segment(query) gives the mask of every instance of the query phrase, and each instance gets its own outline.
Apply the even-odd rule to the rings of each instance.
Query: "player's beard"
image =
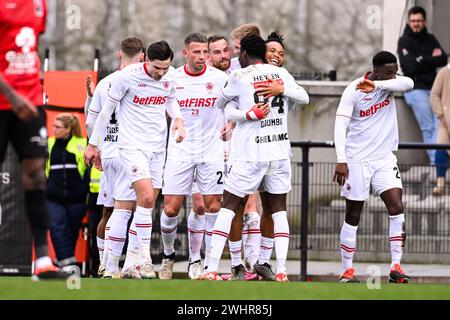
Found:
[[[220,61],[218,65],[219,65],[219,66],[218,70],[219,69],[223,71],[225,71],[229,69],[231,64],[229,60],[223,60],[221,61]]]

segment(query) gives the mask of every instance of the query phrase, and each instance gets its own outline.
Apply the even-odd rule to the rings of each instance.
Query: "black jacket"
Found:
[[[74,168],[63,168],[53,169],[50,167],[46,190],[48,200],[67,204],[74,203],[85,203],[89,187],[88,170],[87,170],[82,178],[76,166],[77,162],[74,154],[67,151],[66,148],[67,144],[70,138],[66,140],[62,139],[56,139],[55,143],[51,151],[50,158],[50,166],[56,166],[74,165]]]
[[[403,36],[399,38],[397,51],[400,61],[401,67],[405,76],[411,77],[414,81],[414,89],[425,89],[430,90],[436,76],[436,68],[447,65],[447,55],[441,47],[437,39],[424,28],[420,33],[414,33],[408,25],[406,25]],[[440,48],[442,52],[441,56],[433,57],[432,53],[435,48]]]

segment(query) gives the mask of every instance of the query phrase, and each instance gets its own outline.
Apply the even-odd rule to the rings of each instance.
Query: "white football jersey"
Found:
[[[227,80],[227,76],[223,71],[207,65],[202,73],[195,75],[191,74],[184,65],[175,69],[176,95],[184,121],[186,133],[186,138],[180,143],[176,143],[174,136],[170,135],[169,139],[168,158],[180,161],[197,162],[215,161],[224,159],[224,144],[220,137],[220,131],[225,125],[224,113],[222,109],[215,108],[222,88]]]
[[[365,77],[361,77],[349,84],[343,93],[341,99],[336,115],[350,118],[349,128],[345,146],[345,152],[347,161],[357,162],[381,159],[387,155],[398,149],[399,139],[396,106],[394,96],[392,91],[378,88],[368,94],[356,89],[356,85]]]
[[[288,136],[287,120],[288,104],[288,98],[283,96],[276,96],[267,100],[271,108],[270,114],[265,119],[258,121],[242,121],[238,122],[233,132],[230,160],[250,161],[259,162],[289,159],[291,154],[290,142]],[[292,76],[284,68],[280,68],[269,64],[256,64],[233,72],[229,77],[228,81],[222,91],[222,98],[228,101],[236,99],[239,111],[249,111],[257,102],[265,102],[263,97],[255,93],[255,90],[259,85],[268,83],[269,77],[273,80],[282,82],[286,88],[297,88],[298,86]]]
[[[116,81],[113,82],[108,93],[109,97],[113,100],[119,102],[120,114],[119,118],[120,124],[120,130],[118,138],[118,147],[128,149],[139,149],[154,152],[161,152],[165,151],[166,143],[167,125],[166,118],[166,106],[170,104],[175,98],[174,74],[171,70],[159,81],[154,80],[149,74],[145,63],[138,63],[126,67],[121,71]]]
[[[234,71],[241,69],[241,67],[240,63],[238,59],[238,57],[234,57],[236,58],[232,58],[230,62],[230,66],[228,70],[227,71],[228,74],[230,74]]]
[[[119,129],[118,120],[119,104],[113,113],[106,129],[105,135],[102,142],[100,146],[101,154],[102,159],[110,158],[114,158],[119,157],[117,146],[118,133]],[[107,98],[108,92],[112,82],[118,77],[120,71],[115,71],[117,72],[112,73],[99,81],[95,89],[93,97],[88,112],[91,112],[99,114]]]

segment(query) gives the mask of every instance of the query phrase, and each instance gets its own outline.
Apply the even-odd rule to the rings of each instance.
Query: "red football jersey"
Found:
[[[42,105],[42,87],[40,81],[40,63],[38,53],[38,36],[45,31],[46,11],[46,5],[45,0],[1,0],[0,5],[0,72],[8,83],[19,93],[26,97],[36,105]],[[4,96],[0,94],[0,110],[10,110],[10,105],[8,101]]]

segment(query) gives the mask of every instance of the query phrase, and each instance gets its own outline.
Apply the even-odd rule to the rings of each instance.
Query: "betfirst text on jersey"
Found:
[[[186,133],[186,139],[180,143],[175,143],[175,137],[171,136],[169,140],[169,147],[168,158],[179,161],[198,162],[221,161],[224,156],[224,144],[220,137],[220,131],[225,125],[223,110],[216,107],[217,101],[221,91],[227,79],[227,75],[223,72],[210,66],[205,66],[204,71],[198,74],[192,74],[187,70],[186,65],[175,69],[176,95],[184,121]]]

